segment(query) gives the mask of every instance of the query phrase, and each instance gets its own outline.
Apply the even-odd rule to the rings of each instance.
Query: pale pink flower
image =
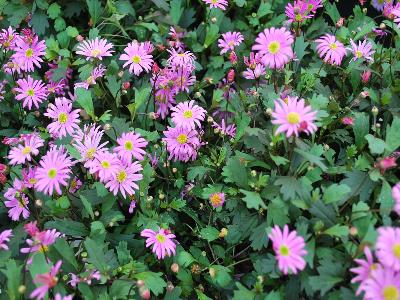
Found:
[[[103,150],[95,154],[94,159],[88,163],[89,171],[92,174],[97,174],[99,177],[101,182],[105,182],[110,179],[116,176],[120,163],[120,161],[115,153],[111,153],[107,150]]]
[[[193,130],[196,128],[196,124],[201,129],[201,122],[204,121],[206,110],[199,106],[194,104],[194,100],[183,102],[172,108],[172,115],[171,113],[172,120],[177,127],[182,127],[188,130]]]
[[[313,17],[313,13],[308,9],[308,5],[307,3],[302,1],[303,0],[294,0],[294,4],[290,3],[287,4],[285,9],[285,13],[288,18],[290,22],[294,23],[295,22],[299,23],[303,22],[307,19],[309,19]]]
[[[0,44],[3,49],[8,50],[14,50],[16,46],[16,41],[19,37],[19,34],[10,26],[6,29],[2,29],[0,33]]]
[[[102,60],[104,56],[105,57],[110,57],[114,51],[112,50],[113,46],[113,44],[108,42],[106,39],[100,39],[97,37],[93,40],[87,40],[82,42],[78,45],[76,53],[81,55],[86,56],[86,60],[95,59],[97,59]]]
[[[218,8],[222,10],[226,10],[226,9],[228,5],[228,1],[226,0],[201,0],[205,3],[209,5],[210,5],[210,9],[213,8]]]
[[[11,237],[13,236],[12,231],[10,228],[9,230],[5,230],[0,233],[0,249],[8,250],[9,249],[7,243],[8,242],[9,242]]]
[[[173,67],[184,67],[189,68],[193,66],[194,64],[195,59],[195,55],[189,51],[179,52],[172,48],[167,50],[169,52],[170,56],[167,61],[168,64]]]
[[[51,268],[50,272],[42,274],[38,274],[34,279],[35,284],[40,284],[40,286],[35,289],[30,295],[30,298],[36,298],[36,300],[41,300],[46,296],[47,292],[55,286],[56,286],[58,282],[58,278],[56,276],[59,271],[60,267],[61,267],[62,261],[60,260]]]
[[[167,256],[171,256],[175,255],[176,251],[176,244],[175,240],[174,240],[176,236],[169,231],[165,229],[159,228],[156,232],[150,229],[146,229],[141,232],[141,236],[146,238],[146,247],[148,248],[152,246],[152,252],[155,253],[158,259],[163,259]]]
[[[116,152],[121,159],[121,160],[130,162],[134,158],[138,160],[143,160],[146,153],[145,149],[148,143],[139,133],[129,132],[127,133],[122,133],[121,137],[118,138],[117,141],[118,146],[114,148],[114,152]]]
[[[372,272],[370,278],[366,280],[363,286],[363,290],[365,291],[364,300],[396,300],[400,299],[400,273],[396,272],[392,269],[388,268],[378,268]]]
[[[23,219],[27,219],[29,217],[30,213],[27,206],[29,203],[29,201],[25,194],[21,193],[18,193],[13,199],[4,202],[5,205],[8,209],[8,216],[14,221],[19,221],[20,216],[22,215]]]
[[[378,233],[378,237],[376,243],[376,255],[381,264],[387,268],[391,268],[395,271],[400,271],[400,228],[386,227],[381,227],[377,229]]]
[[[36,232],[32,237],[27,239],[26,242],[29,246],[25,248],[21,248],[21,253],[32,253],[39,252],[44,253],[42,252],[47,252],[49,247],[50,246],[55,243],[57,239],[61,234],[62,233],[57,232],[56,229],[51,229],[53,230],[48,230]]]
[[[33,156],[39,155],[39,148],[44,145],[44,140],[37,134],[32,134],[22,138],[22,143],[15,147],[11,147],[8,157],[11,165],[22,164],[27,161],[31,161]]]
[[[148,51],[150,50],[146,44],[140,43],[136,41],[132,41],[134,42],[129,43],[125,49],[124,48],[124,53],[120,56],[120,60],[125,62],[123,65],[123,67],[129,66],[129,72],[134,74],[138,76],[145,70],[145,72],[149,72],[151,70],[153,63],[153,57]]]
[[[351,48],[348,49],[353,52],[354,58],[353,56],[352,60],[357,61],[355,60],[363,58],[368,61],[373,62],[373,57],[372,57],[375,52],[372,48],[372,44],[365,39],[365,40],[361,42],[359,40],[358,45],[351,39],[350,38]]]
[[[15,42],[16,47],[14,49],[15,52],[12,57],[13,60],[16,61],[23,71],[29,72],[33,72],[35,70],[35,66],[41,68],[40,63],[44,61],[40,58],[46,54],[46,45],[44,40],[40,41],[38,40],[38,36],[34,36],[32,40],[28,43],[22,38],[17,38]]]
[[[227,32],[223,34],[222,35],[222,39],[218,39],[218,46],[221,50],[220,53],[221,55],[229,51],[233,51],[235,47],[240,45],[243,41],[244,39],[243,35],[239,32]]]
[[[197,151],[200,146],[200,142],[197,131],[193,130],[188,130],[184,128],[180,127],[167,127],[167,130],[163,132],[166,137],[162,139],[167,143],[167,150],[169,153],[169,160],[173,159],[174,161],[178,160],[186,162],[190,160],[195,160],[197,157]]]
[[[28,76],[27,79],[21,79],[17,80],[18,87],[14,88],[15,92],[17,92],[15,99],[19,101],[24,100],[22,105],[24,108],[26,107],[30,110],[33,106],[38,109],[40,104],[47,98],[48,92],[45,84],[40,80],[35,80],[30,76]]]
[[[108,180],[108,181],[105,185],[106,188],[116,196],[119,190],[125,199],[126,195],[130,196],[135,194],[135,190],[139,190],[139,186],[135,183],[141,180],[144,176],[139,172],[143,169],[139,162],[136,161],[132,163],[121,163],[118,168],[115,176]]]
[[[79,129],[75,132],[74,137],[74,141],[73,146],[77,149],[81,156],[81,161],[86,162],[92,161],[96,154],[104,150],[106,145],[108,144],[108,141],[101,143],[101,140],[103,136],[104,132],[101,128],[101,126],[96,126],[96,124],[89,125],[85,125],[83,130]],[[89,164],[85,163],[84,167],[89,168]]]
[[[400,182],[393,186],[392,191],[392,196],[395,201],[394,210],[400,217]]]
[[[215,130],[222,135],[226,135],[232,138],[235,138],[236,132],[236,128],[235,124],[231,124],[227,125],[226,126],[224,118],[221,120],[221,124],[219,124],[214,121],[213,122],[212,126],[214,129]]]
[[[334,65],[340,65],[343,59],[346,54],[346,49],[342,43],[336,39],[334,35],[329,34],[325,34],[325,35],[316,40],[317,45],[316,48],[319,55],[325,62]]]

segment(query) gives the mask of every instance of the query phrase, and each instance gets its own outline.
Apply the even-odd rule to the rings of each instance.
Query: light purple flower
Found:
[[[156,255],[159,260],[165,258],[165,256],[170,256],[175,255],[176,251],[176,244],[174,240],[176,236],[169,231],[165,229],[159,228],[157,232],[150,229],[146,229],[141,232],[141,237],[146,237],[146,248],[153,246],[152,251]]]

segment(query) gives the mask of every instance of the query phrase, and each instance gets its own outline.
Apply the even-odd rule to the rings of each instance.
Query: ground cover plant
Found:
[[[102,1],[0,0],[0,115],[0,299],[235,299],[349,299],[400,300],[400,187],[398,167],[400,140],[399,92],[400,88],[400,4],[389,0],[328,2],[320,0],[270,1],[236,0],[114,0]]]

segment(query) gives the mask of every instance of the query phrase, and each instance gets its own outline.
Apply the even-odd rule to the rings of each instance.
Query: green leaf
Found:
[[[32,26],[37,34],[39,35],[43,35],[45,32],[48,27],[49,29],[49,24],[47,15],[44,12],[40,11],[37,10],[32,16],[31,22]]]
[[[343,237],[348,235],[349,231],[349,230],[348,226],[340,225],[341,224],[337,224],[332,227],[324,231],[323,233],[333,237]]]
[[[9,260],[5,265],[5,269],[1,269],[1,272],[4,273],[7,278],[7,292],[9,299],[13,300],[20,299],[20,294],[18,291],[18,289],[21,283],[21,275],[23,274],[22,270],[23,266],[19,266],[17,265],[15,260]]]
[[[400,148],[400,118],[398,117],[394,117],[392,124],[387,126],[386,131],[386,150],[391,153],[391,152],[395,151],[399,146]]]
[[[219,238],[219,231],[215,228],[210,226],[206,226],[208,227],[203,228],[200,232],[201,237],[209,242],[213,241]]]
[[[156,296],[162,294],[164,289],[167,285],[165,281],[161,278],[164,274],[160,272],[159,273],[149,272],[143,272],[135,275],[134,275],[136,279],[145,281],[145,286]]]
[[[85,88],[77,88],[75,91],[76,96],[77,98],[76,102],[85,110],[87,114],[93,118],[94,116],[94,109],[92,97],[91,92],[88,90],[83,89]]]
[[[93,221],[94,218],[94,214],[91,203],[88,200],[85,196],[81,195],[80,194],[80,198],[85,209],[90,216]]]
[[[108,266],[106,262],[106,258],[104,253],[103,250],[103,245],[100,245],[93,240],[89,238],[87,238],[84,243],[86,249],[88,253],[88,261],[94,265],[101,273],[105,273],[108,269]]]
[[[354,119],[354,123],[353,130],[355,137],[355,142],[356,146],[360,149],[366,144],[365,135],[367,135],[369,131],[369,120],[368,116],[364,113],[356,113]]]
[[[248,176],[246,168],[244,165],[244,162],[237,157],[230,157],[227,162],[226,166],[223,169],[222,175],[225,177],[225,182],[230,183],[228,182],[236,183],[239,187],[246,188],[248,185]]]
[[[178,264],[181,266],[186,268],[187,267],[192,264],[192,263],[196,261],[194,257],[188,252],[184,251],[180,251],[177,257]]]
[[[229,273],[230,273],[230,270],[226,267],[219,265],[212,265],[214,266],[210,266],[210,268],[214,269],[215,274],[212,278],[211,276],[212,281],[222,287],[226,287],[232,280],[232,279]]]
[[[173,22],[176,26],[178,24],[184,9],[182,6],[182,0],[172,0],[170,3],[171,8],[170,9],[170,14]]]
[[[334,24],[340,19],[340,14],[337,8],[335,3],[332,4],[332,3],[327,2],[325,6],[325,10],[326,12],[329,16]]]
[[[323,158],[320,157],[304,151],[299,149],[300,148],[295,148],[294,151],[304,157],[309,162],[314,164],[321,168],[322,171],[326,171],[327,169],[327,168],[323,162]]]
[[[365,136],[365,138],[368,142],[369,148],[372,154],[382,154],[384,151],[386,147],[386,143],[382,140],[373,136],[374,135],[369,134]]]
[[[51,19],[55,19],[60,15],[61,11],[61,7],[56,3],[52,3],[48,8],[47,11],[48,15]]]
[[[279,156],[275,156],[271,154],[270,155],[271,159],[274,161],[277,166],[284,165],[285,165],[290,162],[289,160],[283,157]]]
[[[392,196],[391,186],[390,186],[388,182],[384,180],[382,186],[380,193],[378,197],[377,202],[380,203],[380,211],[381,215],[389,215],[391,212],[394,204],[394,200]]]
[[[217,24],[212,24],[208,26],[207,25],[207,30],[205,39],[204,43],[204,47],[206,48],[212,44],[219,36],[219,28]]]
[[[261,208],[266,209],[267,207],[261,197],[259,193],[248,191],[241,189],[240,188],[240,192],[244,194],[246,196],[241,199],[246,203],[247,208],[251,209],[253,208],[257,210],[261,207]]]
[[[195,178],[197,177],[200,179],[204,178],[206,174],[212,170],[213,169],[202,166],[195,166],[197,167],[192,167],[188,169],[187,179],[190,181],[197,179]]]
[[[68,35],[69,36],[73,38],[74,38],[79,35],[79,32],[76,27],[68,26],[66,29],[66,31]]]
[[[53,246],[61,256],[77,270],[78,270],[78,265],[77,261],[75,257],[75,254],[73,250],[69,245],[67,241],[61,238],[60,237],[54,245],[53,243]]]
[[[101,2],[98,0],[86,0],[87,5],[88,7],[89,13],[91,17],[93,24],[93,26],[95,26],[102,12]]]
[[[258,226],[253,229],[252,228],[252,233],[249,239],[252,241],[251,246],[254,250],[260,250],[267,247],[269,239],[268,237],[269,229],[266,222],[262,223]]]
[[[326,204],[340,201],[348,199],[347,198],[347,197],[351,191],[351,188],[345,184],[332,184],[327,188],[325,189],[323,199]]]
[[[290,222],[290,221],[288,217],[288,208],[286,204],[280,198],[276,198],[269,203],[267,210],[267,223],[268,225],[275,224],[282,226]]]
[[[56,229],[62,233],[68,235],[72,236],[77,237],[87,236],[89,233],[85,225],[79,222],[74,221],[66,219],[58,219],[53,221],[49,221],[45,223],[45,228],[50,229]]]
[[[240,283],[238,282],[236,282],[236,287],[237,285],[238,290],[234,290],[234,294],[232,300],[253,300],[256,295],[257,294],[253,291],[251,291],[249,290]]]

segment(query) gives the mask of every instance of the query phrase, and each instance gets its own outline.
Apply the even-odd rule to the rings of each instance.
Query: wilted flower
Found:
[[[225,194],[221,192],[217,193],[214,193],[209,196],[210,204],[215,208],[219,207],[223,205],[225,201]]]
[[[61,267],[62,261],[58,261],[51,269],[50,272],[42,274],[38,274],[34,279],[35,284],[40,284],[42,285],[38,287],[30,294],[30,298],[36,298],[36,300],[41,300],[45,297],[47,292],[57,284],[58,280],[56,276],[59,271],[60,267]]]

